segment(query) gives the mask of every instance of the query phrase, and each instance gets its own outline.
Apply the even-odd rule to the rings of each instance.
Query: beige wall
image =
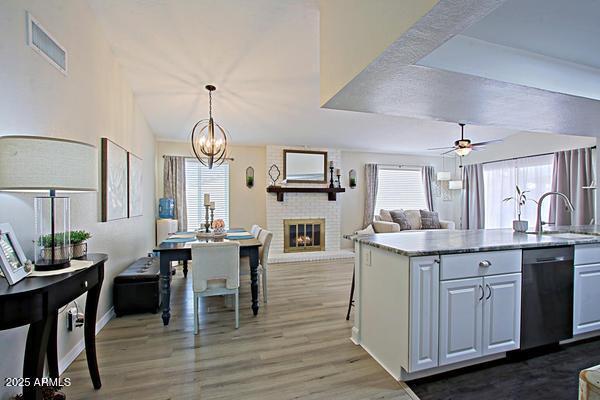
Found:
[[[355,0],[320,0],[320,82],[321,104],[324,104],[366,67],[390,45],[422,17],[436,4],[438,0],[379,0],[375,1]]]
[[[440,170],[442,166],[442,161],[440,157],[431,157],[407,155],[375,153],[348,151],[342,151],[343,182],[346,187],[348,180],[348,171],[352,169],[356,170],[358,182],[355,189],[347,188],[345,193],[338,196],[342,204],[342,235],[351,233],[362,228],[363,213],[365,198],[365,173],[364,166],[368,163],[386,164],[431,165]],[[438,211],[441,219],[454,221],[458,225],[460,221],[460,191],[451,191],[451,201],[444,201],[440,198],[434,197],[434,209]],[[349,240],[342,239],[342,247],[351,249],[352,245]],[[445,170],[452,170],[451,166],[446,161]]]
[[[101,318],[112,308],[112,283],[114,276],[135,259],[146,254],[152,249],[154,232],[154,169],[155,139],[138,108],[127,82],[86,2],[77,0],[5,0],[0,3],[0,24],[2,31],[0,38],[0,89],[0,135],[29,134],[75,139],[99,146],[101,137],[107,137],[143,158],[144,174],[143,192],[145,201],[142,217],[104,223],[99,222],[100,193],[71,194],[71,225],[73,229],[86,229],[94,235],[89,242],[89,251],[107,253],[109,257],[97,317]],[[33,194],[0,193],[0,221],[11,223],[28,257],[32,257],[32,242],[34,235]],[[33,15],[69,52],[68,76],[64,75],[26,45],[26,10],[31,11]],[[27,326],[0,332],[0,377],[21,376]],[[65,314],[59,315],[59,359],[65,362],[67,354],[81,342],[84,330],[79,328],[72,332],[66,331]],[[0,399],[7,399],[17,391],[1,386]],[[78,300],[81,309],[85,303],[84,296]],[[89,384],[87,376],[85,380],[75,384]],[[75,164],[64,168],[78,168]]]
[[[596,137],[590,137],[541,133],[522,132],[505,138],[503,142],[487,146],[486,150],[473,152],[463,160],[465,164],[472,164],[506,159],[516,157],[522,157],[559,151],[573,149],[596,146]]]
[[[235,227],[243,227],[249,229],[253,223],[266,227],[266,171],[265,167],[266,161],[266,146],[230,146],[229,156],[235,159],[230,164],[230,226]],[[172,155],[192,157],[191,145],[187,142],[178,142],[158,141],[156,148],[156,199],[163,197],[163,155]],[[247,188],[245,182],[245,175],[247,166],[252,166],[255,171],[255,183],[252,189]]]

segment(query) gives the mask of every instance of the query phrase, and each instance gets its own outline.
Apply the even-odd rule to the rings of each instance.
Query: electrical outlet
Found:
[[[67,315],[67,328],[70,332],[74,330],[74,328],[83,326],[84,322],[84,314],[80,313],[78,313],[78,311],[76,307],[72,307],[68,310]]]

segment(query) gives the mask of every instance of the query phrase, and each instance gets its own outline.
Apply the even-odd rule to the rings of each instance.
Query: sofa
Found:
[[[432,213],[427,211],[425,210],[387,210],[381,209],[379,215],[375,215],[372,225],[373,231],[376,233],[389,233],[405,231],[423,231],[427,230],[446,231],[455,229],[455,224],[453,221],[441,220],[437,217],[437,213],[433,213],[435,214],[434,218],[438,218],[435,222],[439,221],[439,228],[423,228],[422,215],[432,215]],[[410,228],[406,229],[406,223],[403,230],[400,223],[394,221],[392,214],[399,211],[403,211]]]

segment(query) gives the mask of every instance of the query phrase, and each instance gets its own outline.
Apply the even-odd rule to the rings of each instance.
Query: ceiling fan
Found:
[[[441,154],[444,155],[449,153],[454,152],[459,156],[463,157],[469,154],[473,150],[478,150],[483,147],[489,144],[498,143],[503,141],[502,139],[486,141],[482,142],[475,143],[471,143],[471,140],[464,138],[464,131],[465,123],[458,123],[461,128],[461,138],[455,141],[453,146],[434,148],[430,148],[427,150],[448,150]]]

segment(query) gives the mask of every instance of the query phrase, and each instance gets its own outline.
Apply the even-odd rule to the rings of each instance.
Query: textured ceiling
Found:
[[[503,0],[483,0],[476,2],[465,0],[441,0],[432,10],[377,58],[329,101],[324,106],[328,108],[368,112],[389,115],[408,115],[421,118],[446,121],[462,121],[475,124],[520,130],[585,135],[600,136],[600,102],[580,97],[500,81],[462,73],[415,65],[420,59],[426,56],[439,46],[497,10],[502,10]],[[537,35],[530,40],[523,40],[534,50],[540,51],[545,37]],[[552,20],[543,18],[548,14],[542,12],[536,27],[542,25],[549,29],[559,29]],[[511,21],[503,19],[503,26],[495,25],[496,30],[511,31]],[[542,51],[550,54],[564,44],[548,46]],[[585,54],[581,50],[563,58],[579,59]],[[518,34],[502,43],[510,44],[519,39]],[[581,47],[590,46],[595,42],[588,37]],[[529,20],[524,16],[520,16],[520,26]],[[576,7],[578,2],[565,2],[570,7]],[[552,0],[549,5],[556,5],[558,0]],[[597,55],[588,58],[588,62],[592,62]],[[567,26],[577,25],[571,20]],[[528,30],[521,29],[521,35]],[[590,2],[583,0],[583,5]]]
[[[422,153],[426,148],[442,146],[453,142],[458,134],[457,125],[447,122],[319,108],[319,12],[317,2],[289,0],[168,1],[112,0],[88,0],[129,80],[141,109],[150,126],[160,139],[186,140],[194,123],[207,115],[207,96],[203,86],[209,82],[218,86],[213,98],[215,119],[229,130],[233,144],[275,144],[337,147],[391,152]],[[514,129],[469,126],[469,137],[475,141],[489,140],[514,134]],[[407,105],[390,103],[385,113],[394,114]],[[457,121],[458,117],[449,112],[444,120]],[[453,95],[449,100],[450,105],[457,103]],[[428,116],[416,112],[417,117]]]

